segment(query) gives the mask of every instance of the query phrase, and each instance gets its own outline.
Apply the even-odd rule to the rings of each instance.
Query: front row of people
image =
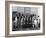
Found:
[[[15,18],[14,18],[15,20],[14,19],[15,27],[18,26],[20,28],[24,26],[24,27],[33,27],[33,28],[39,28],[40,27],[40,17],[39,16],[33,15],[33,17],[31,17],[31,15],[28,15],[28,16],[26,15],[17,16],[16,14]],[[31,19],[32,18],[32,19]]]

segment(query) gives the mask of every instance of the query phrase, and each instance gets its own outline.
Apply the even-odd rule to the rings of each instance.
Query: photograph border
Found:
[[[25,2],[13,1],[5,1],[5,37],[15,37],[26,36],[30,36],[41,35],[45,35],[45,3],[41,3],[37,2],[39,3],[33,2]],[[43,33],[36,33],[24,34],[9,34],[9,8],[10,6],[8,5],[13,4],[17,4],[15,3],[23,4],[34,5],[42,5],[43,7]]]

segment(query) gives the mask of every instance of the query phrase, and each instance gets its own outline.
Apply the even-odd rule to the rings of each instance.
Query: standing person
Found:
[[[24,18],[22,13],[21,24],[22,26],[24,23],[23,24]]]
[[[38,26],[40,29],[40,18],[39,15],[37,19],[38,19],[37,23],[38,21]]]
[[[23,16],[21,19],[21,25],[23,25]]]
[[[15,30],[17,30],[16,26],[17,28],[17,16],[16,14],[14,22],[15,26]]]
[[[33,24],[33,26],[32,24],[33,28],[35,28],[36,22],[36,16],[33,16],[32,20]]]
[[[38,29],[38,17],[36,16],[34,20],[34,24],[36,29]]]
[[[17,26],[17,15],[16,13],[15,19],[14,23],[15,21],[15,26]]]
[[[21,30],[21,15],[22,14],[18,13],[19,21],[18,21],[19,23],[18,28],[19,26],[19,30]]]
[[[17,13],[17,19],[18,21],[17,22],[18,30],[20,30],[20,15],[19,17],[20,13]]]

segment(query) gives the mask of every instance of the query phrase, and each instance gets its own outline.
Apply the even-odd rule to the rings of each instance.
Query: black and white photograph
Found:
[[[12,36],[17,36],[21,35],[19,36],[23,35],[21,36],[32,35],[38,35],[36,34],[40,35],[38,34],[43,34],[44,26],[44,12],[43,14],[44,9],[43,11],[44,7],[42,3],[36,3],[38,4],[34,3],[30,4],[32,3],[22,3],[18,2],[20,3],[17,2],[15,3],[7,3],[9,4],[6,9],[6,10],[8,13],[7,12],[8,16],[7,18],[8,22],[6,22],[10,24],[7,25],[7,27],[6,31],[8,28],[8,33]],[[9,7],[8,8],[8,6],[9,6]],[[8,9],[8,10],[7,11],[7,9]]]
[[[40,16],[38,12],[38,8],[36,7],[18,7],[20,6],[16,7],[17,6],[14,7],[13,5],[12,10],[12,31],[22,31],[35,30],[40,30],[40,23],[41,21]]]

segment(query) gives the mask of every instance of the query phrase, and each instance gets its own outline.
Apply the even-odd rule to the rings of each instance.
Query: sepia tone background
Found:
[[[5,10],[4,9],[5,9],[5,0],[0,0],[0,38],[5,38]],[[11,38],[46,38],[46,26],[45,26],[45,35],[40,35],[41,36],[11,37]],[[25,2],[26,1],[26,2],[42,2],[42,3],[46,3],[46,0],[16,0],[16,1],[24,1]],[[45,25],[46,25],[46,17],[45,17]],[[45,10],[46,10],[46,4],[45,4]],[[45,16],[46,16],[46,13],[45,13]],[[45,11],[46,12],[46,11]]]

